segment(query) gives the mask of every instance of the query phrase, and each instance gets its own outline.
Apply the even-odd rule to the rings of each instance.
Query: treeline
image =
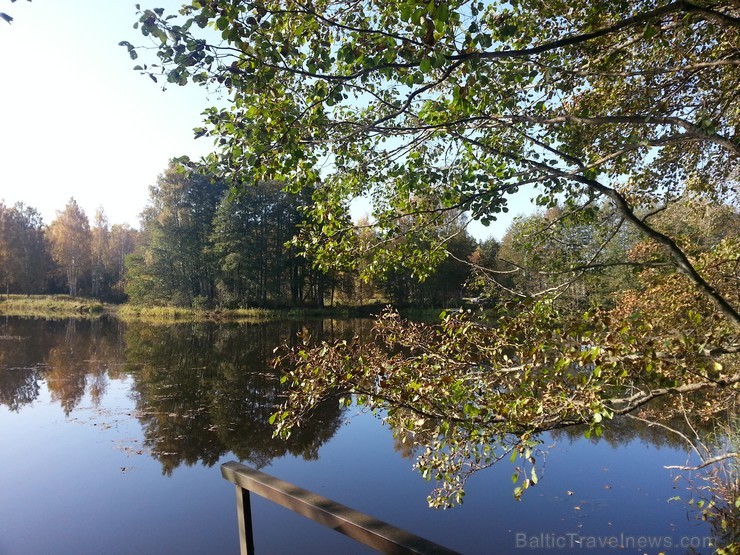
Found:
[[[0,286],[4,294],[48,294],[67,293],[74,296],[82,295],[110,301],[121,301],[125,299],[123,287],[126,256],[134,251],[138,240],[138,231],[125,224],[110,226],[102,208],[97,210],[92,226],[85,213],[72,197],[65,207],[49,225],[45,225],[38,211],[21,203],[9,207],[0,200]]]
[[[303,207],[313,202],[309,192],[296,195],[285,192],[281,183],[261,182],[240,187],[236,190],[207,176],[188,173],[174,161],[150,191],[149,203],[142,215],[140,248],[127,260],[126,292],[133,303],[143,305],[169,305],[202,308],[317,306],[393,301],[397,305],[440,305],[461,298],[470,270],[465,263],[450,259],[442,263],[425,282],[419,283],[409,271],[397,270],[387,272],[368,283],[362,280],[358,270],[318,269],[303,249],[292,241],[307,222]],[[477,248],[475,240],[463,231],[449,246],[462,261],[466,260]]]
[[[466,230],[465,221],[457,217],[438,217],[433,226],[409,216],[398,220],[399,230],[424,225],[430,235],[430,244],[442,237],[447,254],[421,281],[402,257],[431,248],[426,243],[393,245],[393,250],[405,253],[382,269],[368,269],[372,249],[387,248],[388,237],[378,235],[366,219],[354,227],[347,216],[341,231],[357,235],[350,263],[311,259],[312,248],[299,239],[302,228],[317,224],[306,218],[315,195],[305,191],[298,195],[285,192],[280,182],[262,182],[231,187],[208,176],[190,173],[173,162],[150,191],[150,200],[142,216],[140,246],[127,260],[126,292],[134,304],[216,308],[391,304],[398,306],[439,307],[473,303],[491,306],[511,298],[530,298],[555,293],[559,302],[576,308],[616,302],[615,293],[640,288],[639,277],[646,268],[658,272],[672,266],[661,249],[625,223],[609,203],[556,204],[514,221],[501,240],[476,241]],[[695,198],[679,200],[645,215],[657,229],[678,238],[686,252],[695,256],[714,250],[726,237],[740,235],[740,215],[732,205]]]
[[[127,261],[127,292],[132,302],[142,305],[165,305],[204,308],[227,308],[308,304],[319,304],[327,281],[326,276],[313,271],[310,264],[286,244],[297,231],[301,218],[299,211],[300,199],[287,194],[275,183],[264,183],[242,188],[238,195],[231,192],[226,184],[198,174],[187,174],[174,161],[151,189],[149,203],[142,214],[141,225],[142,239],[140,248]]]
[[[311,193],[290,194],[276,181],[231,187],[206,175],[188,172],[174,160],[150,190],[149,202],[142,213],[140,232],[125,225],[109,225],[102,208],[96,212],[92,226],[73,198],[48,227],[35,209],[19,204],[9,208],[0,202],[0,285],[5,293],[66,293],[140,305],[225,309],[248,307],[286,307],[391,303],[397,306],[457,306],[466,302],[494,305],[508,298],[529,298],[555,293],[560,303],[579,308],[595,303],[606,305],[615,302],[617,292],[640,289],[647,268],[655,274],[672,267],[661,248],[621,222],[619,214],[608,204],[556,205],[514,221],[500,242],[493,239],[480,242],[470,236],[460,218],[441,218],[430,232],[444,238],[447,254],[422,282],[400,259],[379,270],[368,268],[363,256],[388,240],[377,235],[367,220],[353,227],[347,216],[347,232],[356,234],[357,251],[349,265],[314,260],[299,239],[303,227],[315,224],[307,219],[305,208],[314,202]],[[646,214],[656,229],[678,239],[683,250],[693,257],[718,250],[726,240],[740,237],[740,215],[735,205],[696,199],[683,199]],[[397,225],[410,227],[418,224],[408,217]],[[424,251],[424,243],[411,248]]]
[[[535,298],[544,295],[554,296],[560,304],[580,309],[595,305],[608,307],[625,300],[616,294],[629,291],[637,295],[672,272],[675,263],[661,245],[625,223],[620,214],[608,203],[594,203],[579,207],[572,204],[554,205],[545,210],[515,220],[494,252],[480,248],[475,274],[479,291],[494,297],[507,296]],[[735,204],[693,196],[685,197],[641,214],[657,232],[675,238],[682,250],[702,269],[708,264],[719,264],[718,259],[737,265],[737,253],[734,246],[740,238],[740,212]],[[715,260],[709,263],[710,254]]]

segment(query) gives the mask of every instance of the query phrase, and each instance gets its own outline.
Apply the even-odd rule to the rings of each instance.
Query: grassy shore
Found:
[[[206,321],[262,322],[283,319],[298,319],[330,317],[335,318],[357,316],[356,311],[342,308],[303,308],[281,309],[248,308],[224,310],[203,310],[175,307],[145,307],[127,304],[121,306],[117,312],[117,316],[124,320],[140,320],[155,323]]]
[[[1,295],[0,300],[0,315],[48,318],[92,318],[100,316],[116,309],[111,305],[107,305],[97,300],[65,295],[33,295],[29,296],[23,295]]]
[[[125,320],[137,320],[155,323],[214,321],[261,322],[281,319],[338,318],[365,316],[379,313],[381,309],[371,310],[367,307],[300,308],[278,309],[250,308],[226,310],[218,309],[214,310],[173,307],[146,307],[127,304],[118,305],[103,303],[95,299],[62,295],[0,295],[0,315],[42,318],[93,318],[105,315],[112,315]]]
[[[282,319],[343,318],[377,316],[385,306],[379,303],[371,305],[315,308],[311,307],[284,309],[249,308],[225,310],[218,309],[212,310],[175,307],[146,307],[128,304],[117,305],[104,303],[94,299],[64,295],[0,295],[0,315],[42,318],[93,318],[105,315],[113,315],[124,320],[135,320],[158,323],[213,321],[248,322],[263,322]],[[439,309],[418,309],[410,308],[400,311],[405,316],[417,320],[433,321],[438,319]]]

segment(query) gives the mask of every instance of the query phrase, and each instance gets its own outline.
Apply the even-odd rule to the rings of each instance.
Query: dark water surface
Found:
[[[412,470],[413,458],[378,419],[353,408],[341,410],[331,402],[286,442],[273,438],[268,420],[283,389],[268,363],[276,346],[291,339],[303,327],[327,338],[370,333],[368,321],[283,322],[257,325],[195,324],[160,326],[115,321],[56,321],[6,318],[0,321],[0,554],[185,554],[238,553],[234,487],[221,478],[219,464],[236,459],[464,553],[687,553],[686,546],[705,543],[710,530],[681,502],[668,500],[677,495],[687,497],[686,484],[662,466],[686,463],[687,456],[680,446],[654,429],[616,428],[599,441],[586,440],[576,432],[545,437],[549,451],[540,483],[517,502],[512,498],[511,465],[508,461],[472,477],[463,506],[445,511],[429,510],[425,499],[433,487]],[[337,534],[259,498],[252,500],[257,553],[362,553],[364,548]]]

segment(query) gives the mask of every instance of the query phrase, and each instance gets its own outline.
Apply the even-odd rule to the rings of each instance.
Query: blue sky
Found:
[[[104,208],[110,223],[126,223],[138,227],[138,216],[148,200],[148,190],[172,157],[186,155],[196,158],[208,152],[211,145],[208,138],[194,140],[192,129],[201,124],[201,111],[220,100],[197,86],[170,86],[167,91],[132,69],[136,64],[118,43],[124,39],[138,46],[146,41],[132,26],[136,19],[135,0],[36,0],[32,2],[0,0],[0,9],[15,17],[11,26],[0,20],[0,199],[11,205],[19,201],[38,209],[48,224],[73,196],[91,219],[99,205]],[[478,238],[504,235],[510,217],[487,228],[473,224],[470,231]],[[141,0],[143,7],[161,6],[172,12],[183,3],[176,0],[160,0],[151,4]],[[530,210],[523,205],[514,205],[513,214]],[[360,205],[355,212],[358,216],[367,209]]]
[[[202,110],[212,103],[199,87],[172,87],[166,91],[132,69],[135,64],[118,43],[123,39],[139,45],[144,40],[132,26],[136,19],[134,3],[124,0],[35,0],[31,3],[0,0],[0,9],[15,17],[11,25],[0,21],[0,172],[0,198],[10,205],[20,200],[40,210],[48,224],[73,195],[91,219],[98,205],[104,207],[111,223],[128,223],[135,226],[148,198],[148,188],[165,168],[170,158],[181,155],[200,156],[209,150],[209,139],[193,140],[192,128],[200,124]],[[170,1],[173,8],[180,4]]]

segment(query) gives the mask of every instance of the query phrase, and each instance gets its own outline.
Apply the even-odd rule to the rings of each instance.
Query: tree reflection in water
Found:
[[[336,402],[325,403],[307,425],[287,441],[275,439],[269,419],[281,400],[284,387],[270,364],[275,346],[295,336],[300,326],[289,321],[247,326],[195,324],[161,326],[130,324],[126,332],[126,350],[127,370],[135,378],[132,390],[136,400],[137,412],[144,428],[145,444],[167,474],[183,463],[191,465],[201,461],[210,466],[231,450],[239,459],[260,467],[266,465],[274,458],[289,454],[302,456],[308,459],[316,458],[319,446],[332,437],[341,424],[341,410]],[[318,321],[309,324],[316,336],[324,334],[323,323]]]
[[[255,325],[219,324],[178,324],[157,326],[138,322],[125,324],[115,319],[64,321],[7,318],[0,322],[0,404],[18,412],[38,398],[46,386],[52,399],[69,415],[87,395],[95,407],[100,403],[111,380],[130,379],[135,409],[132,413],[142,424],[145,445],[153,458],[160,462],[164,474],[171,474],[179,465],[216,464],[227,452],[259,468],[286,454],[316,460],[320,446],[332,438],[342,423],[342,410],[334,399],[321,405],[312,417],[287,440],[273,438],[273,427],[268,421],[286,392],[270,362],[276,346],[294,341],[299,330],[330,341],[357,334],[369,336],[370,321],[347,321],[277,322]],[[590,441],[605,441],[615,447],[638,439],[653,446],[687,449],[680,435],[632,418],[616,418],[603,428],[603,436]],[[717,423],[727,419],[726,413],[703,414],[704,399],[685,397],[685,404],[667,424],[678,432],[709,444],[721,442]],[[407,438],[397,429],[395,449],[408,458],[424,446],[423,432]],[[549,432],[556,439],[583,440],[584,429],[575,427]],[[653,409],[665,413],[668,407],[653,404],[645,408],[647,417]],[[686,413],[700,418],[686,422]],[[727,406],[719,401],[709,406]]]
[[[286,321],[255,325],[219,324],[214,323],[154,325],[137,322],[125,324],[115,319],[85,320],[40,320],[7,318],[0,328],[0,403],[17,412],[38,398],[45,382],[53,402],[58,402],[68,417],[88,395],[94,407],[98,407],[110,380],[131,378],[131,396],[135,402],[134,416],[142,423],[145,447],[162,465],[163,473],[168,474],[182,464],[214,464],[225,454],[231,452],[242,461],[261,468],[275,458],[289,454],[307,459],[317,459],[319,447],[332,437],[343,422],[338,402],[329,400],[317,410],[313,418],[287,440],[273,438],[273,427],[268,421],[282,398],[284,387],[270,363],[276,346],[294,340],[298,331],[308,332],[316,338],[334,339],[362,332],[365,322],[321,320],[299,323]]]
[[[104,394],[108,378],[118,377],[115,369],[116,361],[120,364],[122,353],[120,342],[120,324],[110,320],[85,321],[6,318],[0,326],[0,403],[15,411],[34,401],[41,392],[40,382],[45,382],[53,400],[58,401],[67,415],[78,406],[87,391],[92,401],[96,407]]]

